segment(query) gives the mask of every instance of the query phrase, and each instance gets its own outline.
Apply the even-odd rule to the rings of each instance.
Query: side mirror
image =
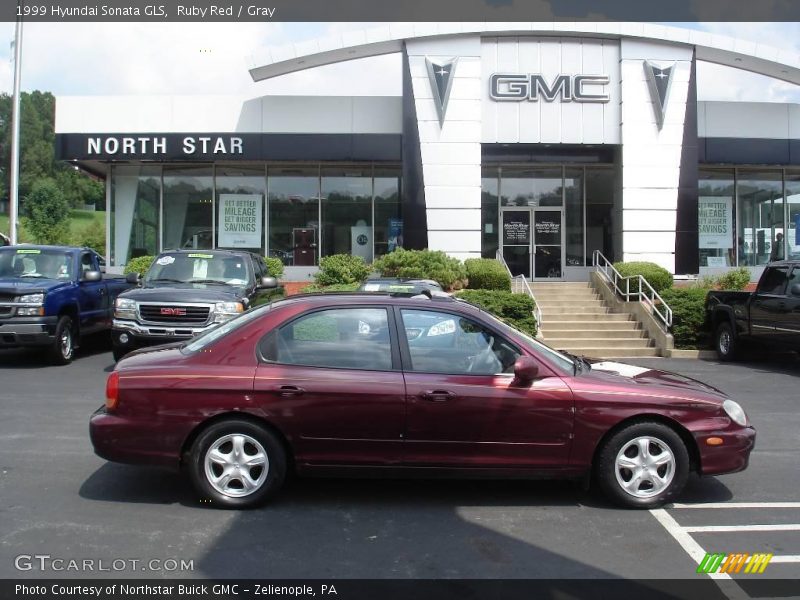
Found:
[[[792,285],[790,289],[790,293],[791,295],[796,297],[800,297],[800,283],[796,283]]]
[[[133,273],[128,273],[126,277],[126,282],[132,284],[138,284],[140,280],[139,274],[135,272],[131,272]]]
[[[539,370],[539,366],[535,359],[528,356],[521,356],[515,361],[514,370],[515,378],[521,382],[531,382],[538,376]]]
[[[102,280],[102,273],[99,271],[87,271],[83,273],[82,280],[88,282],[96,282]]]
[[[278,283],[276,278],[272,277],[262,277],[259,282],[257,286],[260,289],[273,289],[278,287]]]

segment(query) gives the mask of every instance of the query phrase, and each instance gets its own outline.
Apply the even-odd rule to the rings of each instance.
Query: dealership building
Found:
[[[586,281],[595,250],[612,260],[656,261],[677,275],[705,274],[743,265],[757,273],[768,261],[800,253],[800,104],[697,101],[696,62],[706,61],[800,85],[800,56],[755,43],[690,30],[637,23],[445,23],[441,24],[398,24],[274,49],[249,71],[254,82],[349,60],[394,53],[402,55],[402,95],[390,96],[323,95],[242,97],[215,96],[58,97],[56,115],[57,157],[106,180],[109,266],[120,269],[130,258],[175,248],[247,248],[284,261],[287,280],[306,280],[327,254],[350,253],[370,261],[398,247],[437,249],[460,258],[503,255],[514,273],[534,279]],[[349,82],[343,81],[336,93],[346,94]]]

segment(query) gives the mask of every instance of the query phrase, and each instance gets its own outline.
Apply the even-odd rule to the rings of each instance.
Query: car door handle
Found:
[[[305,393],[304,389],[296,386],[288,385],[279,386],[274,390],[282,397],[286,397],[297,396],[301,395]]]
[[[456,394],[450,391],[442,390],[429,390],[431,391],[426,391],[419,395],[424,400],[435,402],[443,402],[454,399],[456,398]]]

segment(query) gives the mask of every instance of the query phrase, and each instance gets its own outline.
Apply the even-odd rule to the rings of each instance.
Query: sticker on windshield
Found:
[[[41,254],[41,250],[37,249],[19,249],[15,252],[18,254]]]
[[[175,257],[171,256],[163,256],[156,261],[158,265],[162,266],[171,264],[175,262]]]
[[[212,259],[214,258],[214,256],[210,254],[201,254],[191,253],[193,254],[188,254],[188,257],[191,258]]]

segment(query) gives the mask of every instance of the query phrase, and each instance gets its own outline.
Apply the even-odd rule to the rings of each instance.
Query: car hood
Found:
[[[126,298],[141,302],[198,303],[209,303],[242,300],[245,296],[244,289],[237,287],[226,287],[210,284],[194,284],[190,287],[157,287],[137,288],[127,291],[120,295],[121,298]]]
[[[62,280],[38,278],[5,278],[0,278],[0,294],[5,295],[16,295],[51,292],[62,287],[68,286],[70,282],[66,282]]]
[[[672,372],[611,361],[590,360],[591,370],[580,375],[597,383],[618,384],[631,384],[641,387],[677,392],[690,397],[694,400],[708,402],[721,405],[728,397],[725,393],[714,387],[697,380]]]

